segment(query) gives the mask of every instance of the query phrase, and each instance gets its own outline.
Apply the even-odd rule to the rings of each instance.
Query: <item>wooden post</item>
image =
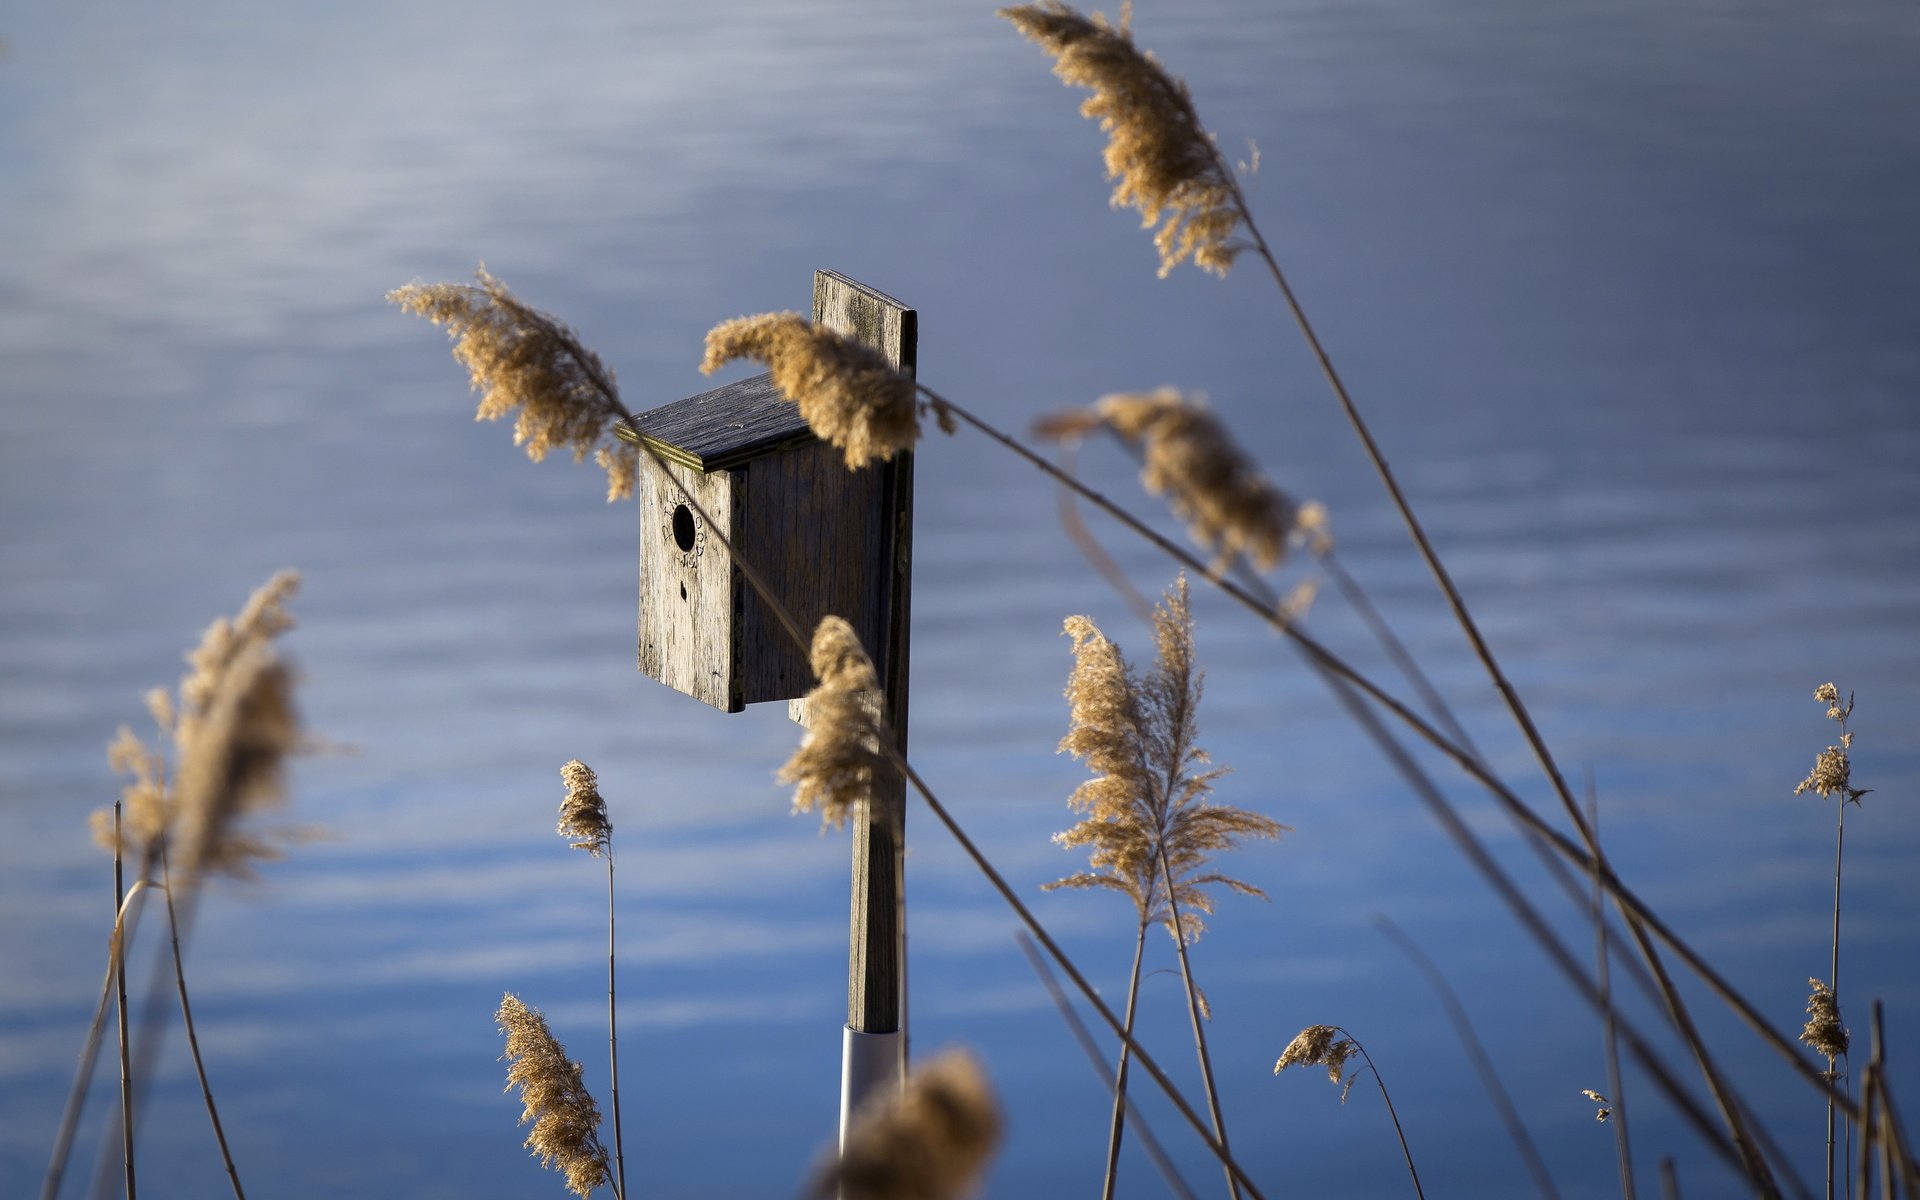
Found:
[[[886,770],[874,779],[867,809],[859,814],[853,828],[847,1024],[843,1050],[842,1139],[849,1115],[872,1093],[900,1085],[906,1064],[904,845],[905,782],[896,771]],[[882,555],[886,646],[869,648],[882,673],[883,709],[903,756],[907,750],[909,641],[912,544],[913,454],[903,451],[887,463],[866,469],[881,471],[883,511],[892,514]],[[880,352],[893,366],[911,376],[916,369],[917,313],[894,299],[836,273],[817,270],[814,281],[812,321],[856,338]],[[804,700],[789,705],[793,719],[806,724]]]

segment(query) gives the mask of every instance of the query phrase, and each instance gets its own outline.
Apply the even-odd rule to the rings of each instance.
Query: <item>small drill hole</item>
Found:
[[[679,585],[680,597],[684,602],[688,597],[687,589],[684,583]]]
[[[695,547],[696,529],[693,513],[687,505],[677,505],[672,515],[672,533],[675,543],[682,552],[690,551]]]

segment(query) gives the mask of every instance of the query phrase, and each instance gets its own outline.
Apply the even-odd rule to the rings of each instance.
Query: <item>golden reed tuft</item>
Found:
[[[1597,1122],[1605,1123],[1609,1121],[1613,1112],[1612,1104],[1605,1095],[1593,1089],[1582,1089],[1581,1094],[1597,1105],[1595,1116]]]
[[[1818,756],[1811,772],[1794,788],[1794,794],[1799,795],[1811,790],[1823,798],[1837,794],[1857,805],[1861,798],[1873,789],[1855,789],[1850,782],[1850,752],[1855,735],[1845,728],[1854,706],[1853,696],[1849,694],[1843,705],[1835,684],[1828,682],[1817,687],[1814,697],[1817,701],[1828,705],[1826,717],[1842,724],[1843,731],[1838,745],[1827,746]]]
[[[565,763],[559,772],[568,791],[561,805],[558,833],[573,840],[570,847],[588,852],[597,858],[606,850],[612,830],[604,800],[597,791],[597,775],[579,759]]]
[[[542,1014],[509,993],[503,996],[495,1020],[506,1037],[504,1057],[509,1063],[507,1090],[519,1086],[524,1109],[519,1123],[534,1125],[524,1144],[547,1165],[565,1173],[568,1188],[583,1198],[609,1179],[608,1156],[597,1135],[601,1118],[598,1106],[582,1082],[582,1067],[568,1058],[562,1045],[554,1038]]]
[[[1275,1075],[1292,1066],[1325,1066],[1331,1083],[1342,1084],[1341,1103],[1345,1102],[1354,1082],[1353,1078],[1345,1076],[1345,1064],[1358,1050],[1357,1044],[1336,1026],[1312,1025],[1302,1030],[1286,1047],[1272,1069]]]
[[[513,439],[537,462],[555,447],[570,448],[577,463],[590,453],[607,474],[609,502],[631,496],[638,468],[639,446],[615,436],[625,417],[613,372],[560,321],[520,302],[502,282],[482,268],[476,272],[477,285],[415,283],[388,292],[387,300],[448,329],[456,359],[469,369],[473,389],[482,393],[475,420],[497,420],[518,408]]]
[[[1035,434],[1055,440],[1073,440],[1103,426],[1140,450],[1143,459],[1141,481],[1151,494],[1167,496],[1176,515],[1188,521],[1193,538],[1216,554],[1216,571],[1242,552],[1264,570],[1277,566],[1296,537],[1318,550],[1331,544],[1325,533],[1325,512],[1316,504],[1301,508],[1270,482],[1237,446],[1216,416],[1202,404],[1169,387],[1150,392],[1108,395],[1089,408],[1060,412],[1035,423]],[[1302,525],[1303,512],[1313,524]]]
[[[285,606],[298,589],[299,574],[282,570],[255,592],[235,619],[217,618],[188,657],[190,669],[179,685],[177,701],[157,688],[145,700],[161,736],[173,740],[173,776],[169,787],[167,756],[123,727],[108,751],[113,768],[132,777],[123,790],[123,846],[151,861],[165,844],[174,847],[173,861],[188,884],[209,871],[248,876],[253,862],[280,857],[273,841],[237,828],[241,820],[282,800],[284,759],[298,748],[301,730],[292,703],[293,675],[276,651],[274,641],[295,624]],[[96,811],[91,820],[97,841],[112,849],[114,834],[112,809]]]
[[[810,660],[819,684],[807,694],[809,729],[799,748],[777,774],[780,782],[797,784],[792,808],[796,812],[821,812],[823,826],[841,827],[860,805],[866,803],[875,773],[888,767],[878,744],[884,734],[879,722],[880,686],[871,662],[849,622],[831,615],[820,622],[812,639]]]
[[[1073,639],[1074,666],[1066,689],[1071,725],[1059,748],[1084,761],[1094,776],[1077,787],[1067,803],[1087,817],[1053,839],[1064,848],[1090,847],[1090,870],[1050,883],[1047,888],[1100,888],[1119,891],[1134,901],[1141,922],[1158,921],[1190,943],[1198,939],[1213,905],[1203,886],[1216,885],[1265,899],[1263,890],[1207,869],[1215,855],[1250,837],[1277,838],[1287,827],[1260,814],[1206,800],[1225,768],[1207,768],[1208,755],[1195,744],[1202,678],[1193,661],[1193,624],[1183,575],[1155,610],[1156,665],[1145,677],[1135,676],[1117,647],[1085,616],[1068,617],[1063,631]],[[1181,913],[1180,933],[1176,933],[1160,863],[1163,848]]]
[[[819,438],[842,450],[848,467],[854,470],[912,448],[920,433],[914,382],[865,345],[807,321],[796,313],[784,312],[735,318],[709,330],[701,372],[710,374],[731,361],[746,358],[766,364],[780,392],[798,407],[801,415]],[[941,413],[942,427],[951,431],[946,415]]]
[[[844,1200],[948,1200],[969,1194],[1000,1140],[1002,1120],[994,1096],[977,1062],[964,1051],[949,1051],[914,1070],[898,1093],[883,1096],[856,1114],[839,1159],[818,1172],[810,1194],[815,1198],[837,1196]]]
[[[1809,978],[1810,995],[1805,1009],[1809,1015],[1799,1040],[1831,1060],[1847,1054],[1850,1044],[1850,1035],[1840,1020],[1835,993],[1825,982],[1816,978]]]
[[[1054,72],[1065,84],[1093,91],[1080,110],[1085,117],[1098,120],[1108,139],[1104,155],[1108,178],[1118,181],[1111,200],[1114,207],[1131,206],[1142,214],[1143,226],[1161,225],[1154,238],[1161,259],[1159,273],[1163,278],[1189,257],[1202,269],[1224,277],[1241,248],[1232,238],[1241,218],[1237,188],[1197,113],[1186,85],[1132,43],[1125,9],[1118,25],[1096,13],[1090,18],[1055,0],[1002,9],[998,13],[1055,58]]]

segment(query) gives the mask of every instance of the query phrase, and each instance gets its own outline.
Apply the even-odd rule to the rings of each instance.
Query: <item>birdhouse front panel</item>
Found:
[[[639,664],[643,673],[723,711],[740,711],[746,704],[802,697],[815,683],[806,654],[750,586],[722,539],[757,568],[808,639],[822,616],[836,614],[852,623],[880,670],[885,671],[887,617],[895,553],[892,525],[897,472],[891,464],[850,472],[838,450],[819,442],[763,374],[641,415],[647,444],[669,462],[667,476],[643,463],[638,482],[641,517]]]
[[[739,711],[744,702],[738,668],[739,598],[730,556],[690,499],[720,525],[719,533],[731,540],[737,524],[733,473],[724,471],[707,472],[670,461],[666,478],[657,470],[642,469],[637,482],[642,514],[639,669],[670,687],[726,711]]]

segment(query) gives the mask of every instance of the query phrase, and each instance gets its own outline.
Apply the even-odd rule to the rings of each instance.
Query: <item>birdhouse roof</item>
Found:
[[[813,435],[794,404],[785,400],[768,375],[764,373],[651,410],[637,416],[645,442],[669,460],[707,472],[735,467],[768,453],[813,440]],[[631,440],[624,426],[619,434]]]

